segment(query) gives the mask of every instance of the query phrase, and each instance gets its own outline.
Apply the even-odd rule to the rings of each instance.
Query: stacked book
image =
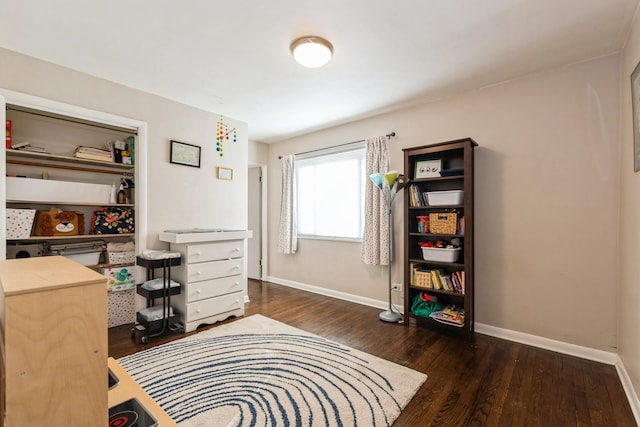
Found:
[[[430,317],[436,321],[445,324],[460,327],[464,326],[465,314],[463,309],[458,307],[454,305],[449,305],[441,311],[436,311],[431,313]]]
[[[93,160],[108,162],[113,162],[113,156],[111,151],[92,147],[78,146],[74,153],[74,157],[79,158]]]
[[[11,146],[12,149],[18,149],[16,150],[26,151],[37,152],[46,153],[46,151],[44,147],[34,146],[33,147],[29,141],[16,142],[14,141]]]

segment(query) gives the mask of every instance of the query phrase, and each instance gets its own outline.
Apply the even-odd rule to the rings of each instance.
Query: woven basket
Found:
[[[419,288],[430,289],[432,288],[431,281],[431,276],[430,272],[416,271],[415,274],[415,281],[414,286]]]
[[[453,212],[447,213],[429,213],[429,228],[431,233],[436,234],[456,234],[457,224],[457,213]]]

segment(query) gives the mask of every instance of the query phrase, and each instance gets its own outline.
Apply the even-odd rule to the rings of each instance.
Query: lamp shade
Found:
[[[369,176],[369,177],[373,184],[380,188],[382,188],[384,178],[382,173],[374,173]]]
[[[309,68],[318,68],[328,63],[331,58],[333,51],[333,47],[330,42],[322,38],[314,36],[305,36],[297,39],[292,42],[290,48],[293,56],[296,61],[302,65]]]
[[[390,171],[389,171],[384,174],[384,178],[390,187],[392,188],[395,183],[398,176],[398,172],[394,170]]]

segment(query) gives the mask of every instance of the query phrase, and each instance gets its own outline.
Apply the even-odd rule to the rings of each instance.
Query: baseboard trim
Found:
[[[556,352],[610,365],[614,365],[619,377],[637,423],[640,427],[640,401],[622,361],[617,353],[609,352],[590,348],[511,330],[501,328],[476,322],[474,326],[475,332],[486,335]],[[376,300],[342,292],[270,276],[265,281],[277,284],[364,305],[382,309],[387,308],[387,302]]]
[[[564,354],[611,365],[615,365],[617,356],[616,353],[599,350],[563,342],[538,336],[497,327],[476,322],[475,325],[475,332],[495,337],[553,351]]]
[[[616,355],[616,361],[615,366],[633,413],[636,421],[636,425],[640,426],[640,399],[636,393],[630,378],[620,357]]]
[[[377,300],[337,291],[316,286],[293,281],[270,276],[266,280],[266,281],[277,284],[314,293],[339,299],[364,305],[382,309],[387,309],[387,302]]]

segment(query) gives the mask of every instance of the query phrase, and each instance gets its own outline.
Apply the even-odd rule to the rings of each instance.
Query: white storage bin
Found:
[[[26,178],[6,177],[6,199],[16,201],[24,201],[60,203],[64,202],[71,203],[81,202],[82,203],[91,203],[106,204],[110,202],[111,185],[83,183],[77,182],[49,180]]]
[[[463,190],[451,190],[449,191],[443,191],[427,192],[427,201],[430,206],[449,205],[459,205],[463,203]]]
[[[97,251],[95,252],[89,252],[69,254],[62,254],[62,255],[79,263],[86,266],[91,266],[99,264],[99,260],[101,252]]]
[[[428,261],[443,262],[456,262],[460,256],[461,248],[442,248],[426,247],[422,247],[423,259]]]

